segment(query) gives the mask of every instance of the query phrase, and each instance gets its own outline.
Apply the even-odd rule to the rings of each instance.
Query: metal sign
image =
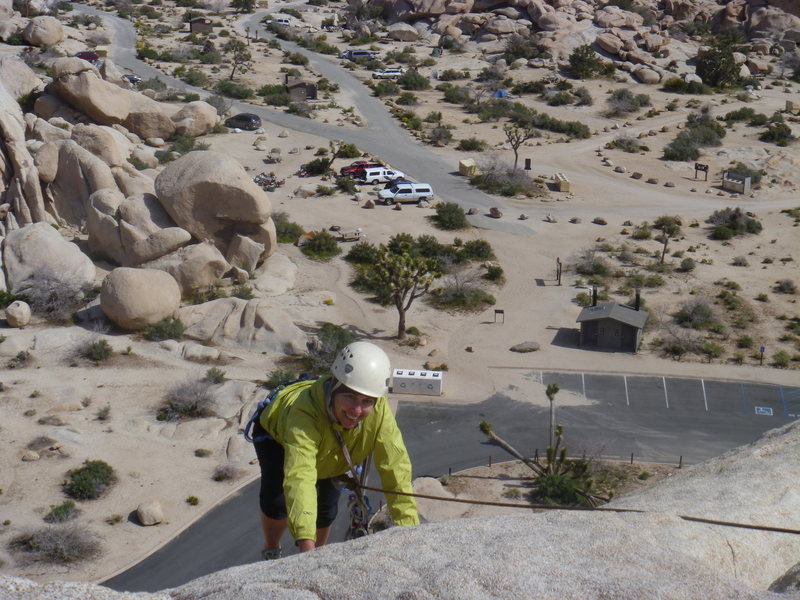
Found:
[[[758,415],[773,416],[773,409],[769,407],[757,407],[759,406],[755,407],[755,414]]]

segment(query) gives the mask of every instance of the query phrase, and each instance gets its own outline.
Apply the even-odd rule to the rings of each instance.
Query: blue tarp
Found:
[[[508,97],[508,93],[503,89],[499,89],[494,93],[493,97],[496,98],[506,98]]]

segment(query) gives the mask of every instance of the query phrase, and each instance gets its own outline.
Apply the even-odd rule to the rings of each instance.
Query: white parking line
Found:
[[[629,395],[628,388],[627,377],[625,374],[624,377],[623,375],[625,391],[626,401],[627,406],[630,406]]]
[[[583,395],[585,399],[586,397],[586,392],[585,377],[585,373],[582,372],[581,375],[582,383]]]
[[[662,383],[663,381],[665,400],[666,404],[666,408],[669,409],[669,403],[667,389],[666,382],[666,378],[662,376]]]
[[[701,383],[703,395],[704,400],[705,410],[708,411],[707,396],[704,381],[705,380],[701,379]]]

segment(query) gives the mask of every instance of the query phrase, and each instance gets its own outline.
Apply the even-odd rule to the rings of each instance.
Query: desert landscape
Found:
[[[220,1],[184,6],[167,0],[143,5],[35,8],[47,17],[48,38],[15,3],[0,22],[3,155],[3,299],[8,301],[0,351],[3,363],[0,471],[0,573],[39,581],[100,581],[142,559],[258,475],[252,452],[240,431],[276,371],[297,370],[326,322],[382,345],[398,368],[446,368],[444,403],[477,403],[497,392],[546,407],[545,386],[508,375],[515,368],[676,375],[800,386],[800,315],[797,304],[800,204],[798,196],[797,51],[774,29],[780,15],[788,32],[800,17],[770,5],[767,17],[755,3],[669,3],[669,15],[649,2],[632,2],[639,12],[581,2],[480,3],[483,9],[436,9],[437,3],[272,2],[249,13]],[[332,173],[299,177],[302,166],[328,157],[334,174],[357,158],[385,161],[391,150],[337,157],[349,132],[367,131],[375,141],[391,126],[376,119],[364,99],[375,94],[419,149],[418,161],[428,155],[458,171],[460,160],[474,158],[478,172],[506,177],[518,187],[496,187],[483,206],[464,199],[469,178],[442,173],[432,202],[391,207],[378,203],[380,185],[341,189]],[[404,339],[398,339],[398,312],[352,284],[358,269],[346,256],[357,246],[388,244],[399,234],[433,237],[451,252],[481,242],[489,255],[448,266],[407,313]],[[29,559],[9,541],[54,519],[52,511],[66,503],[65,482],[86,460],[102,460],[115,468],[115,483],[97,499],[78,502],[61,528],[76,525],[100,545],[94,559],[58,565]],[[637,353],[579,348],[577,317],[595,289],[601,302],[631,303],[637,289],[649,317]],[[740,22],[746,15],[749,39],[736,39],[737,83],[690,94],[669,79],[695,83],[695,57],[725,22]],[[257,131],[230,130],[222,123],[245,102],[280,109],[343,132],[333,139],[264,119]],[[289,223],[307,232],[359,232],[359,242],[339,242],[340,253],[325,261],[278,239]],[[117,27],[96,17],[98,8],[134,21],[141,64],[160,70],[164,81],[125,65]],[[716,131],[716,139],[688,161],[662,158],[677,136],[694,127],[692,119]],[[571,73],[570,55],[587,43],[615,72],[580,78]],[[316,82],[319,99],[295,102],[281,96],[287,75]],[[440,206],[457,203],[471,224],[457,230],[436,226]],[[174,399],[202,397],[206,412],[198,418],[173,418]],[[426,80],[404,87],[371,73],[395,65]],[[725,170],[752,174],[752,189],[745,194],[723,188]],[[166,317],[186,326],[177,340],[147,333]],[[354,48],[374,49],[381,62],[339,60],[337,53]],[[188,12],[213,22],[213,31],[188,38]],[[362,82],[355,88],[322,75],[340,65]],[[251,179],[263,171],[286,183],[263,192]],[[75,54],[108,46],[110,56],[93,64]],[[456,492],[481,498],[505,493],[501,485]],[[73,302],[57,302],[46,290],[84,291]],[[430,521],[463,516],[433,506],[424,508]],[[787,145],[776,145],[765,133],[789,129]],[[468,307],[435,300],[478,296]],[[565,174],[570,190],[560,192],[555,173]],[[683,26],[693,21],[708,23],[708,33]],[[516,104],[553,118],[540,122]],[[289,19],[289,26],[261,23],[278,17]],[[556,280],[557,259],[565,266],[560,286]],[[514,149],[509,135],[529,135]],[[392,159],[414,181],[420,176]],[[510,351],[522,343],[535,352]]]

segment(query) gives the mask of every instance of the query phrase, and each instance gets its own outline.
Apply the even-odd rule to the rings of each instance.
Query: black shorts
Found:
[[[259,498],[262,513],[268,517],[277,520],[281,520],[287,518],[287,511],[283,487],[284,471],[284,448],[277,442],[271,438],[255,442],[254,445],[261,469],[261,478]],[[317,494],[317,516],[316,527],[320,529],[328,527],[332,524],[337,515],[340,494],[340,490],[334,483],[332,479],[321,479],[316,482]],[[263,435],[264,431],[257,422],[253,432],[254,436]]]

